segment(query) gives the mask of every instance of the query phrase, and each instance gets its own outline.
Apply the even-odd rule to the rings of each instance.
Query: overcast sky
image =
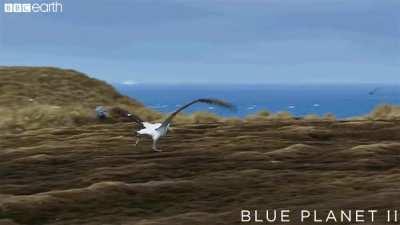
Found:
[[[0,23],[0,65],[21,65],[54,66],[79,70],[106,81],[122,83],[255,83],[400,83],[400,0],[394,0],[161,0],[157,1],[147,0],[136,1],[130,0],[70,0],[58,1],[63,3],[63,13],[53,14],[5,14],[3,7],[4,2],[18,2],[18,0],[1,0]],[[23,2],[44,2],[40,0],[24,0]]]

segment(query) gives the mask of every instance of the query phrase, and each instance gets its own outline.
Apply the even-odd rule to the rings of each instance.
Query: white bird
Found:
[[[152,148],[155,152],[156,151],[160,152],[161,150],[156,147],[157,142],[161,137],[166,135],[170,126],[172,119],[180,112],[186,108],[196,103],[204,103],[224,107],[233,110],[236,108],[232,104],[216,99],[212,99],[209,98],[205,99],[198,99],[180,107],[176,111],[171,114],[161,123],[152,123],[146,122],[136,115],[130,113],[126,115],[130,117],[139,125],[140,130],[137,131],[137,137],[136,141],[135,146],[140,142],[140,135],[147,135],[151,137],[153,141]]]

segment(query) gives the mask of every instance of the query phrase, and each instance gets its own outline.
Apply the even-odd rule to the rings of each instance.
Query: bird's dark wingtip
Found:
[[[237,110],[236,106],[229,102],[218,99],[210,98],[205,98],[203,99],[199,99],[200,102],[204,102],[206,103],[215,105],[223,107],[228,109],[232,111],[237,111]]]

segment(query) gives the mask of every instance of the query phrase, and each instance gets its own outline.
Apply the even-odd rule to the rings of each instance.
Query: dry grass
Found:
[[[146,108],[142,104],[135,100],[120,94],[110,85],[104,82],[91,78],[86,75],[76,71],[53,68],[15,67],[1,67],[0,72],[0,114],[0,129],[19,130],[53,127],[82,125],[96,122],[94,108],[100,104],[109,108],[118,107],[137,114],[147,121],[159,121],[166,116]],[[265,110],[249,116],[242,120],[237,118],[223,118],[208,112],[198,112],[191,115],[179,114],[173,122],[177,124],[194,123],[209,123],[224,122],[237,125],[243,122],[260,122],[272,120],[292,120],[293,116],[288,112],[271,113]],[[395,120],[400,119],[400,106],[382,105],[375,108],[368,116],[360,117],[361,119],[382,120]],[[336,121],[336,117],[329,113],[323,116],[313,115],[307,115],[303,119],[309,121],[317,121],[321,120]],[[119,121],[112,119],[107,122]]]
[[[197,112],[189,115],[185,114],[180,114],[175,118],[174,123],[179,124],[185,124],[192,123],[196,124],[207,123],[211,123],[222,122],[228,124],[234,125],[238,125],[244,122],[265,122],[273,120],[282,121],[288,120],[292,120],[294,119],[293,115],[288,112],[280,112],[273,114],[268,111],[264,110],[248,116],[243,119],[234,117],[230,118],[225,118],[209,112]],[[314,114],[310,114],[300,118],[306,121],[336,121],[336,117],[331,113],[327,113],[321,116]]]
[[[217,115],[213,113],[207,112],[196,112],[192,114],[191,117],[194,123],[214,123],[218,122],[222,120],[222,118]]]
[[[39,104],[33,104],[28,107],[24,107],[12,109],[8,109],[2,108],[0,111],[3,116],[0,122],[0,127],[12,128],[29,129],[34,129],[42,127],[69,126],[80,124],[85,124],[91,121],[95,121],[94,117],[92,118],[88,116],[94,113],[88,109],[83,107],[63,106],[64,107],[59,106]]]
[[[323,120],[328,121],[335,121],[336,119],[336,118],[333,114],[329,113],[327,113],[322,116],[317,115],[315,114],[311,114],[307,115],[302,118],[303,119],[307,121],[319,121]]]
[[[266,110],[264,110],[257,112],[257,114],[255,115],[262,117],[268,117],[272,114],[270,112]]]
[[[293,119],[293,117],[291,113],[287,112],[279,112],[275,114],[274,114],[270,117],[271,119],[282,120],[289,120]]]
[[[336,121],[336,116],[334,114],[330,113],[326,113],[325,115],[324,113],[323,119],[325,120],[332,121]]]
[[[250,122],[256,122],[272,120],[292,120],[293,118],[293,116],[288,112],[280,112],[274,113],[274,114],[267,111],[261,111],[254,114],[250,115],[245,118],[245,121]]]
[[[0,86],[1,84],[0,103],[2,106],[13,107],[18,107],[33,103],[38,104],[43,104],[59,106],[80,104],[82,106],[92,108],[99,104],[108,105],[117,103],[119,104],[136,107],[142,106],[142,104],[125,96],[120,95],[112,86],[102,81],[91,78],[84,74],[76,71],[51,68],[13,67],[0,68]]]
[[[0,128],[9,128],[29,129],[42,127],[69,126],[87,124],[95,121],[95,117],[94,108],[99,105],[111,107],[120,107],[129,111],[137,113],[147,120],[154,120],[160,118],[161,115],[146,108],[142,104],[135,100],[120,94],[110,85],[102,81],[91,78],[86,75],[76,71],[53,68],[13,67],[5,67],[0,69],[0,111],[2,115],[0,118]]]
[[[221,224],[238,224],[239,209],[266,209],[281,209],[337,209],[372,208],[381,210],[398,207],[400,176],[399,142],[400,138],[400,121],[373,121],[343,122],[294,120],[284,121],[269,120],[264,122],[235,125],[180,125],[159,142],[159,147],[164,151],[159,153],[151,152],[151,139],[145,138],[136,147],[132,124],[127,123],[105,124],[90,124],[81,126],[32,130],[14,134],[0,134],[0,224],[4,219],[16,224],[48,225],[139,224],[194,224],[198,225]],[[376,224],[385,224],[384,220],[377,218]],[[291,224],[300,224],[294,217]]]
[[[241,119],[236,117],[228,117],[230,118],[226,118],[222,121],[226,124],[231,125],[238,125],[243,123],[245,121]]]
[[[321,117],[318,115],[314,114],[310,114],[303,117],[304,120],[313,121],[321,120]]]
[[[270,115],[262,112],[252,117],[258,122],[245,124],[240,119],[230,118],[217,125],[180,125],[159,142],[159,147],[165,151],[157,153],[151,151],[151,140],[145,138],[136,146],[131,123],[97,124],[91,123],[93,107],[99,103],[111,107],[118,107],[147,116],[151,120],[161,120],[160,115],[145,108],[135,101],[122,96],[97,81],[91,86],[100,93],[107,89],[105,95],[86,96],[89,100],[82,99],[57,90],[52,94],[52,88],[32,81],[32,85],[43,85],[39,90],[23,81],[37,78],[24,74],[9,86],[15,71],[11,70],[0,76],[0,84],[8,90],[7,94],[1,88],[0,126],[14,126],[24,128],[51,127],[47,129],[27,130],[9,134],[0,131],[0,224],[42,224],[46,225],[77,224],[238,224],[239,210],[245,208],[264,209],[267,203],[268,208],[313,209],[361,208],[370,207],[378,209],[396,208],[400,178],[400,160],[398,156],[400,145],[400,121],[326,121],[335,119],[333,115],[324,115],[322,121],[296,120],[289,114],[284,112]],[[175,123],[215,123],[222,119],[213,114],[201,112],[190,115],[179,115]],[[396,118],[398,107],[384,106],[371,113],[371,118]],[[39,71],[53,74],[63,81],[65,76],[56,74],[71,72],[51,68]],[[76,90],[70,90],[75,96],[83,88],[83,96],[92,91],[78,85]],[[33,101],[28,100],[36,93],[18,89],[18,84],[37,91]],[[73,72],[72,78],[81,77],[80,83],[91,79]],[[29,74],[30,68],[14,68]],[[378,218],[378,224],[384,223],[382,218]],[[308,116],[312,120],[317,116]]]
[[[374,120],[399,120],[400,118],[400,106],[397,106],[385,104],[383,105],[377,106],[366,118]]]
[[[266,110],[261,110],[263,111],[260,111],[254,114],[249,115],[244,119],[246,122],[250,122],[265,121],[270,119],[271,115],[271,113],[270,112]]]

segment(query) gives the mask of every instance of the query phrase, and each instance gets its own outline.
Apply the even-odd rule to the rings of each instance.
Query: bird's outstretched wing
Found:
[[[161,126],[161,127],[165,127],[169,125],[172,119],[180,112],[186,108],[196,103],[204,103],[222,107],[232,110],[235,110],[235,106],[230,103],[218,99],[206,98],[201,98],[203,99],[198,99],[191,102],[185,105],[184,105],[168,116],[163,122]]]

